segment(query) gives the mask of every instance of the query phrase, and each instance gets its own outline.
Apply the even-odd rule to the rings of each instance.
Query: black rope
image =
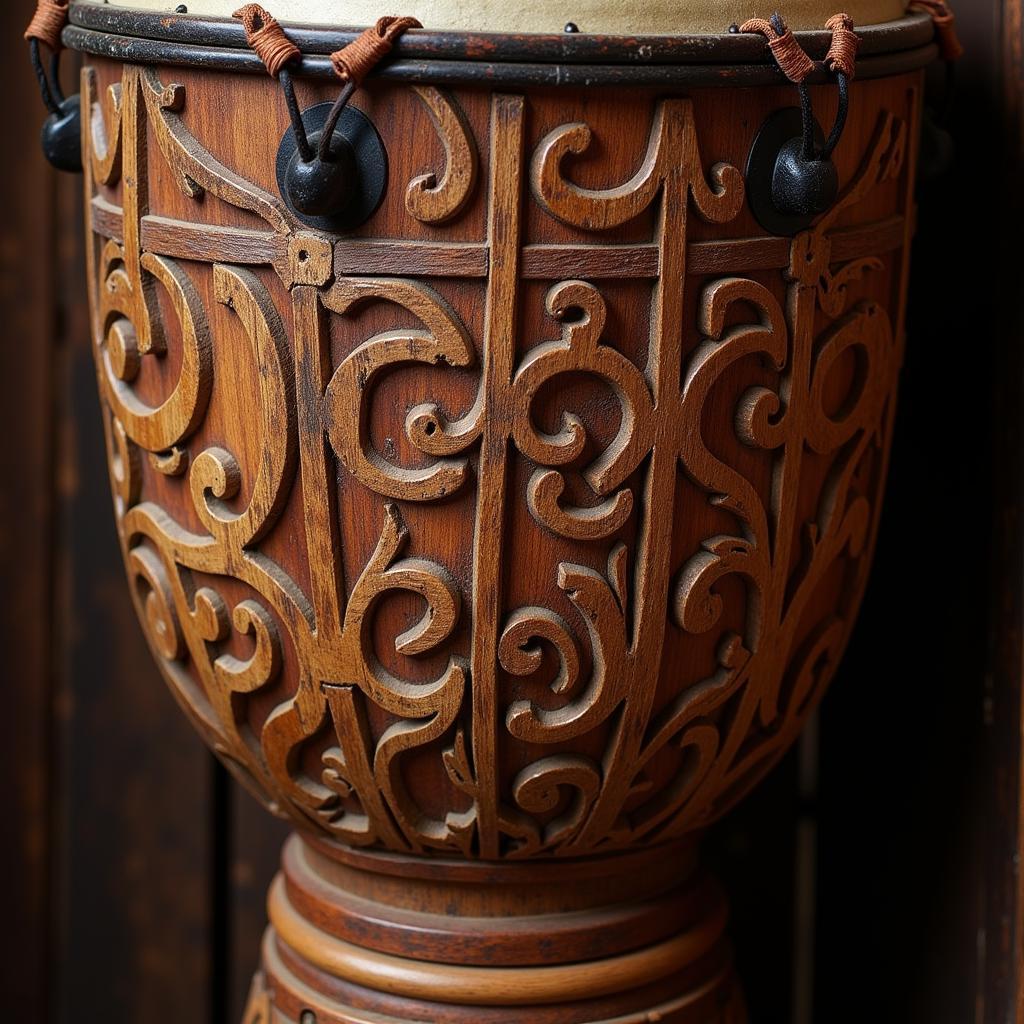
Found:
[[[356,83],[352,81],[347,81],[331,110],[325,123],[319,143],[318,158],[324,162],[332,160],[331,145],[338,122],[349,100],[357,88]]]
[[[806,83],[800,83],[797,87],[800,99],[802,123],[802,156],[805,161],[812,161],[815,157],[815,133],[816,123],[814,117],[810,91]]]
[[[52,90],[59,104],[62,104],[66,100],[60,84],[60,76],[59,72],[60,62],[60,56],[58,52],[51,55],[50,72],[50,81]]]
[[[837,70],[836,75],[839,92],[839,100],[836,118],[829,136],[821,155],[821,159],[829,159],[840,141],[847,121],[849,106],[849,82],[848,77],[844,72]]]
[[[58,100],[54,99],[54,94],[42,62],[40,51],[40,45],[38,39],[32,38],[29,42],[30,59],[38,81],[42,98],[45,105],[51,114],[60,114],[61,112]],[[57,84],[57,95],[64,101]],[[54,54],[54,64],[55,68],[58,58]],[[56,74],[53,80],[57,80]]]
[[[309,142],[305,126],[295,93],[291,75],[286,69],[282,69],[279,74],[279,80],[283,90],[299,153],[303,161],[307,163],[313,159],[314,152]]]

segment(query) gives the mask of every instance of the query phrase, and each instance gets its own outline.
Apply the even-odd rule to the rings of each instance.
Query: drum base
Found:
[[[268,902],[271,924],[263,940],[261,971],[256,978],[243,1024],[513,1024],[528,1020],[533,1024],[745,1024],[747,1019],[725,935],[727,903],[715,881],[698,868],[693,843],[590,859],[498,864],[446,861],[346,850],[321,841],[292,837],[285,846],[282,870],[272,885]]]

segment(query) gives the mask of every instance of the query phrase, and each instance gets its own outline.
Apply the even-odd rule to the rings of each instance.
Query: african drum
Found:
[[[63,43],[84,54],[80,97],[92,325],[117,525],[139,618],[168,684],[212,750],[271,811],[291,822],[247,1019],[253,1023],[732,1024],[746,1020],[726,935],[727,901],[698,857],[698,835],[744,796],[791,745],[842,657],[868,576],[886,474],[901,353],[924,69],[938,54],[934,21],[897,0],[863,0],[838,19],[817,0],[781,3],[797,34],[760,3],[526,4],[414,2],[407,11],[426,26],[386,19],[367,32],[329,27],[335,8],[283,0],[268,12],[215,0],[180,11],[136,3],[71,2]],[[389,12],[362,0],[345,10],[364,25]]]

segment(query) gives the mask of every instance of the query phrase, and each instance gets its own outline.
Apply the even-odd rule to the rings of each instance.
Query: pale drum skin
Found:
[[[570,21],[583,32],[598,34],[715,34],[728,31],[729,25],[754,17],[766,18],[778,11],[793,31],[819,29],[839,10],[849,14],[857,25],[879,24],[901,18],[907,6],[905,0],[847,0],[838,6],[825,0],[751,0],[745,3],[728,0],[648,0],[627,4],[618,0],[522,0],[512,3],[501,0],[407,0],[400,9],[383,8],[372,0],[351,0],[341,5],[333,0],[281,0],[264,6],[280,21],[309,25],[360,27],[374,23],[383,13],[416,16],[427,29],[438,31],[534,33],[558,33]],[[190,13],[227,18],[239,7],[239,0],[195,0],[187,5]],[[108,0],[111,6],[166,12],[176,6],[164,0]]]

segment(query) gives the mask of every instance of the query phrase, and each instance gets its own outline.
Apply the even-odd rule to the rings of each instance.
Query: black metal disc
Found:
[[[292,213],[305,224],[325,231],[342,232],[354,228],[365,222],[379,206],[386,190],[388,177],[388,159],[384,145],[372,122],[359,109],[348,105],[342,112],[334,135],[345,137],[353,149],[358,175],[353,197],[343,211],[331,216],[315,217],[304,214],[293,205],[289,197],[286,180],[289,165],[298,148],[293,129],[289,127],[282,140],[277,154],[276,173],[279,191]],[[307,133],[312,136],[322,131],[333,104],[324,103],[309,108],[303,112],[302,117]]]
[[[781,108],[767,118],[756,137],[749,153],[746,170],[746,191],[748,204],[759,223],[768,231],[777,236],[791,237],[808,228],[818,215],[795,215],[778,211],[773,200],[773,183],[778,156],[783,146],[792,139],[802,137],[802,116],[798,107]],[[815,122],[815,146],[819,151],[825,145],[821,127]]]

